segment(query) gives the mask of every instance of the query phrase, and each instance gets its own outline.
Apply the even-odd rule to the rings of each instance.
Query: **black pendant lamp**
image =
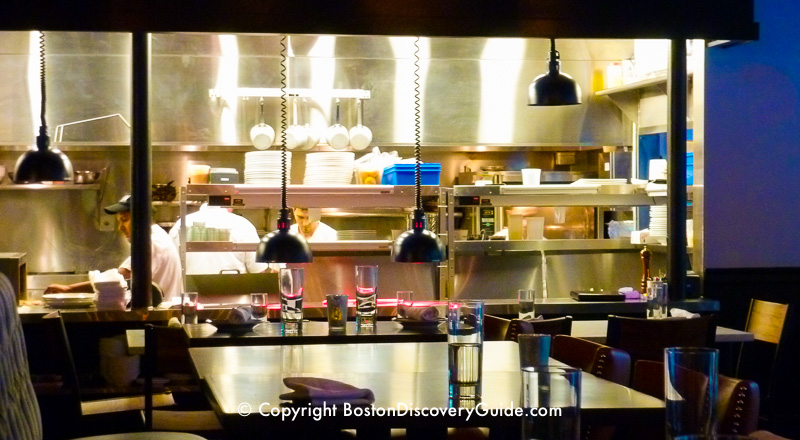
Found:
[[[287,95],[286,90],[287,86],[286,65],[287,37],[284,35],[281,41],[282,48],[281,53],[281,121],[282,126],[281,141],[281,151],[282,157],[281,166],[282,172],[281,177],[281,208],[276,230],[265,235],[261,240],[256,252],[256,261],[268,263],[307,263],[312,261],[312,253],[307,241],[298,231],[293,233],[290,229],[291,221],[291,211],[287,206],[287,158],[286,149]]]
[[[420,172],[421,156],[420,106],[419,91],[420,87],[419,80],[419,36],[415,41],[415,170],[415,209],[413,213],[412,229],[401,234],[394,242],[391,249],[392,257],[395,262],[418,263],[438,262],[444,259],[445,252],[444,247],[438,236],[426,228],[426,217],[422,208],[421,197],[421,176]]]
[[[41,95],[41,124],[39,130],[39,134],[36,138],[36,146],[22,154],[16,162],[14,176],[14,183],[34,183],[46,181],[71,181],[73,177],[73,167],[66,155],[56,148],[50,148],[50,138],[48,134],[45,116],[46,111],[45,48],[44,32],[40,32],[40,73]]]
[[[555,40],[551,38],[550,41],[551,44],[549,62],[549,71],[535,78],[529,87],[528,98],[528,106],[553,106],[576,105],[581,103],[581,91],[579,86],[573,78],[566,74],[560,72],[560,57],[559,53],[555,48]]]

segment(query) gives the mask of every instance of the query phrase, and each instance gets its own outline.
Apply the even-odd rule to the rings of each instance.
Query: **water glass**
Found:
[[[197,313],[198,307],[198,292],[185,292],[181,294],[181,312],[183,324],[198,324],[198,319]]]
[[[665,349],[665,406],[667,438],[672,439],[685,435],[714,436],[716,421],[716,405],[718,394],[718,368],[719,350],[699,347],[672,347]]]
[[[517,339],[519,352],[520,365],[522,368],[529,367],[538,367],[547,366],[549,362],[551,341],[551,336],[548,334],[520,334]]]
[[[529,289],[519,289],[518,292],[518,296],[519,310],[518,315],[519,319],[531,319],[535,318],[534,302],[535,298],[535,290]]]
[[[281,308],[281,322],[284,333],[288,333],[299,332],[302,324],[303,314],[303,287],[304,273],[302,268],[280,268],[279,277]]]
[[[268,313],[268,293],[250,293],[250,299],[251,313],[254,319],[262,321],[266,321]]]
[[[413,291],[397,291],[397,310],[396,317],[399,319],[409,319],[407,311],[407,307],[412,307],[413,303]]]
[[[356,266],[356,299],[357,305],[356,314],[357,326],[375,326],[377,311],[378,266]]]
[[[348,295],[344,294],[326,294],[327,304],[327,315],[329,331],[334,332],[340,332],[345,331],[348,311]]]
[[[647,280],[647,318],[659,319],[668,317],[668,286],[666,282],[655,280]]]
[[[483,302],[474,300],[461,300],[448,302],[447,318],[448,350],[449,389],[451,399],[480,399],[481,391],[482,364],[483,322]]]
[[[542,366],[522,368],[522,382],[523,390],[522,404],[527,413],[523,416],[522,437],[525,440],[580,440],[580,411],[581,369],[569,367]],[[535,411],[535,417],[530,411]]]

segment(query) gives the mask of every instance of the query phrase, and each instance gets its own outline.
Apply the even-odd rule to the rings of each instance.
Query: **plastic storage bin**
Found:
[[[415,164],[395,164],[385,168],[382,177],[381,183],[387,185],[415,185]],[[425,163],[420,165],[420,169],[421,185],[439,185],[441,169],[441,164],[437,163]]]

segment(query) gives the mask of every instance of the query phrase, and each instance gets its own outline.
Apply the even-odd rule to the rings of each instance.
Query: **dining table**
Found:
[[[190,357],[203,389],[225,428],[237,436],[276,432],[310,438],[328,430],[355,429],[359,438],[388,438],[392,428],[405,428],[409,437],[444,437],[449,427],[487,427],[519,438],[521,398],[521,375],[517,343],[509,341],[492,341],[483,343],[482,370],[480,383],[481,395],[479,399],[451,398],[448,371],[448,347],[446,342],[405,342],[297,345],[194,347],[189,349]],[[583,372],[581,377],[580,414],[581,423],[663,423],[664,404],[661,400]],[[375,402],[360,411],[339,404],[332,412],[313,414],[313,407],[292,406],[279,395],[292,391],[282,383],[285,377],[315,377],[335,380],[373,391]],[[550,364],[560,364],[551,358]]]
[[[314,344],[409,342],[443,342],[447,340],[446,330],[438,321],[419,326],[404,326],[395,321],[378,321],[374,328],[359,328],[354,321],[348,321],[345,329],[331,332],[326,321],[305,321],[301,332],[296,334],[284,334],[280,322],[264,322],[248,327],[242,331],[231,331],[227,329],[219,329],[211,323],[189,324],[183,326],[191,347],[240,346]],[[588,321],[573,321],[571,335],[577,337],[605,344],[608,320],[590,320]],[[755,338],[752,333],[725,327],[717,326],[715,342],[719,343],[750,342]],[[129,355],[144,354],[144,331],[140,329],[128,329],[126,332]]]

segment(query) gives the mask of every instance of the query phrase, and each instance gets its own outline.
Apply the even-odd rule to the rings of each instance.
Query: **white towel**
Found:
[[[692,318],[696,318],[700,317],[700,314],[696,313],[692,313],[687,311],[683,309],[675,308],[671,308],[670,311],[671,316],[674,317]]]

